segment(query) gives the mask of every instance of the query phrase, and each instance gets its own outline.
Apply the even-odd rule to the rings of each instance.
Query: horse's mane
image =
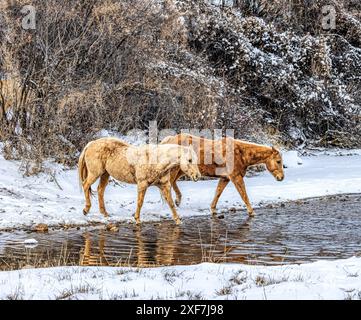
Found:
[[[243,145],[253,147],[269,148],[273,148],[272,147],[265,145],[251,142],[238,139],[235,139],[235,141]]]

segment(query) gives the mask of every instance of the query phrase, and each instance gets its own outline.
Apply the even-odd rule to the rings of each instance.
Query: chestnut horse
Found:
[[[282,181],[284,177],[282,157],[280,152],[276,148],[247,142],[235,139],[229,137],[217,140],[211,140],[187,134],[178,134],[178,135],[166,137],[160,144],[176,144],[188,146],[191,145],[196,152],[199,160],[199,169],[202,176],[215,177],[220,177],[214,198],[211,204],[211,210],[212,214],[216,214],[216,206],[221,195],[228,183],[232,181],[242,198],[247,208],[248,213],[250,216],[254,215],[254,211],[251,205],[245,188],[244,177],[249,166],[260,164],[265,164],[268,170],[278,181]],[[172,170],[171,175],[172,186],[176,194],[176,205],[180,205],[182,195],[176,183],[179,178],[184,175],[182,169],[178,167]]]
[[[137,147],[128,144],[116,138],[101,138],[87,144],[80,156],[78,165],[79,179],[81,183],[85,194],[86,204],[83,212],[85,215],[90,211],[91,205],[91,186],[99,177],[98,195],[100,212],[106,217],[108,216],[104,202],[104,193],[110,176],[120,181],[132,184],[137,184],[138,194],[136,211],[134,216],[137,224],[140,224],[140,211],[143,204],[146,191],[150,185],[154,185],[160,188],[161,193],[172,211],[173,217],[177,224],[181,222],[174,205],[171,195],[170,170],[176,167],[178,168],[196,182],[201,176],[197,164],[197,156],[192,148],[178,145],[145,145]]]

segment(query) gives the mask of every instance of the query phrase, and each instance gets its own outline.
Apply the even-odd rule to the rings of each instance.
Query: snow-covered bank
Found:
[[[126,268],[92,267],[62,267],[43,269],[29,269],[6,272],[0,272],[0,299],[361,299],[361,258],[354,257],[346,260],[326,261],[321,261],[309,264],[269,267],[232,264],[213,264],[207,263],[191,266],[180,266],[142,269]]]
[[[45,223],[52,226],[69,224],[84,225],[92,222],[123,221],[132,221],[132,215],[135,211],[136,189],[135,185],[116,184],[112,183],[107,188],[105,198],[108,211],[110,215],[109,220],[104,219],[98,211],[97,199],[93,197],[93,206],[88,216],[84,218],[82,211],[84,200],[83,196],[79,189],[76,170],[64,170],[58,166],[52,165],[53,174],[44,174],[34,177],[24,178],[19,171],[19,163],[5,160],[0,155],[0,229],[30,227],[40,223]],[[268,172],[264,172],[255,177],[245,179],[251,203],[256,207],[265,203],[344,193],[361,193],[361,152],[354,152],[348,156],[324,155],[309,157],[302,157],[302,165],[295,165],[295,161],[299,161],[291,154],[288,167],[285,171],[286,177],[283,182],[277,182]],[[216,180],[196,182],[180,182],[179,186],[183,193],[183,202],[178,211],[182,218],[192,215],[209,214],[208,209],[213,197],[217,184]],[[157,188],[152,187],[148,190],[141,216],[142,221],[157,220],[172,217],[168,208],[162,201]],[[244,208],[244,204],[233,185],[229,184],[220,199],[218,207],[222,211],[231,207]]]

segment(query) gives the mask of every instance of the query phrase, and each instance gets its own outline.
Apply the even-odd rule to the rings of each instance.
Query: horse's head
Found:
[[[194,181],[198,181],[201,177],[201,174],[198,167],[198,158],[195,152],[192,147],[181,147],[180,167],[183,172]]]
[[[266,159],[265,163],[268,170],[277,180],[278,181],[282,181],[284,178],[283,163],[281,154],[276,148],[272,147],[272,152],[270,156]]]

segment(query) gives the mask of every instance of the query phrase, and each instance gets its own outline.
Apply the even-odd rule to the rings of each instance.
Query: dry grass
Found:
[[[114,130],[125,133],[131,129],[147,129],[150,121],[156,120],[160,128],[214,128],[219,125],[219,108],[231,103],[229,98],[223,96],[223,81],[219,79],[209,80],[213,72],[202,59],[190,53],[186,35],[186,26],[181,23],[179,11],[173,6],[171,1],[163,6],[157,1],[139,1],[93,0],[84,2],[76,1],[37,0],[32,2],[37,12],[37,30],[24,30],[14,27],[14,22],[21,17],[19,10],[26,1],[14,0],[0,13],[0,21],[6,22],[0,26],[0,73],[4,75],[4,87],[1,92],[3,98],[0,102],[1,117],[0,140],[4,141],[4,153],[6,157],[23,159],[27,168],[28,162],[35,163],[28,174],[34,174],[41,170],[41,163],[44,158],[52,157],[57,161],[67,165],[75,164],[79,150],[102,129]]]
[[[74,295],[84,294],[88,295],[93,294],[99,294],[100,290],[97,289],[93,286],[89,284],[85,284],[76,286],[71,285],[69,289],[68,287],[61,292],[59,294],[56,298],[56,300],[66,300],[71,299]]]
[[[80,150],[103,128],[124,133],[131,129],[148,129],[149,121],[157,120],[159,129],[170,128],[177,130],[184,128],[234,128],[237,136],[260,142],[270,141],[270,136],[290,147],[308,141],[316,144],[348,147],[360,144],[360,77],[361,56],[359,52],[361,28],[359,15],[352,9],[359,6],[354,0],[334,1],[318,0],[309,5],[309,1],[234,1],[246,17],[241,19],[231,10],[216,11],[205,1],[183,0],[176,5],[175,1],[135,0],[46,1],[36,0],[32,1],[37,13],[36,30],[24,30],[14,23],[22,18],[20,8],[28,3],[24,0],[6,1],[0,13],[0,139],[4,144],[4,157],[23,159],[23,167],[27,174],[35,174],[42,170],[42,160],[50,157],[63,164],[74,165]],[[339,17],[337,30],[332,34],[321,34],[319,17],[322,6],[330,3],[335,5]],[[291,133],[295,128],[299,130],[298,137]],[[275,66],[273,56],[280,58]],[[299,55],[299,60],[293,61],[294,55]]]
[[[19,255],[14,253],[10,252],[0,258],[0,271],[9,271],[22,269],[37,268],[43,268],[63,266],[65,265],[70,266],[75,266],[79,265],[79,257],[74,256],[69,253],[66,247],[62,247],[58,255],[54,255],[51,251],[46,251],[42,253],[33,253],[29,250],[26,249],[21,258],[19,258]]]
[[[226,286],[218,290],[216,290],[216,294],[220,296],[223,296],[232,294],[233,290],[231,285],[227,286]]]
[[[6,298],[8,300],[23,300],[24,295],[24,291],[22,287],[21,286],[17,286],[14,290],[14,291],[7,295]]]

